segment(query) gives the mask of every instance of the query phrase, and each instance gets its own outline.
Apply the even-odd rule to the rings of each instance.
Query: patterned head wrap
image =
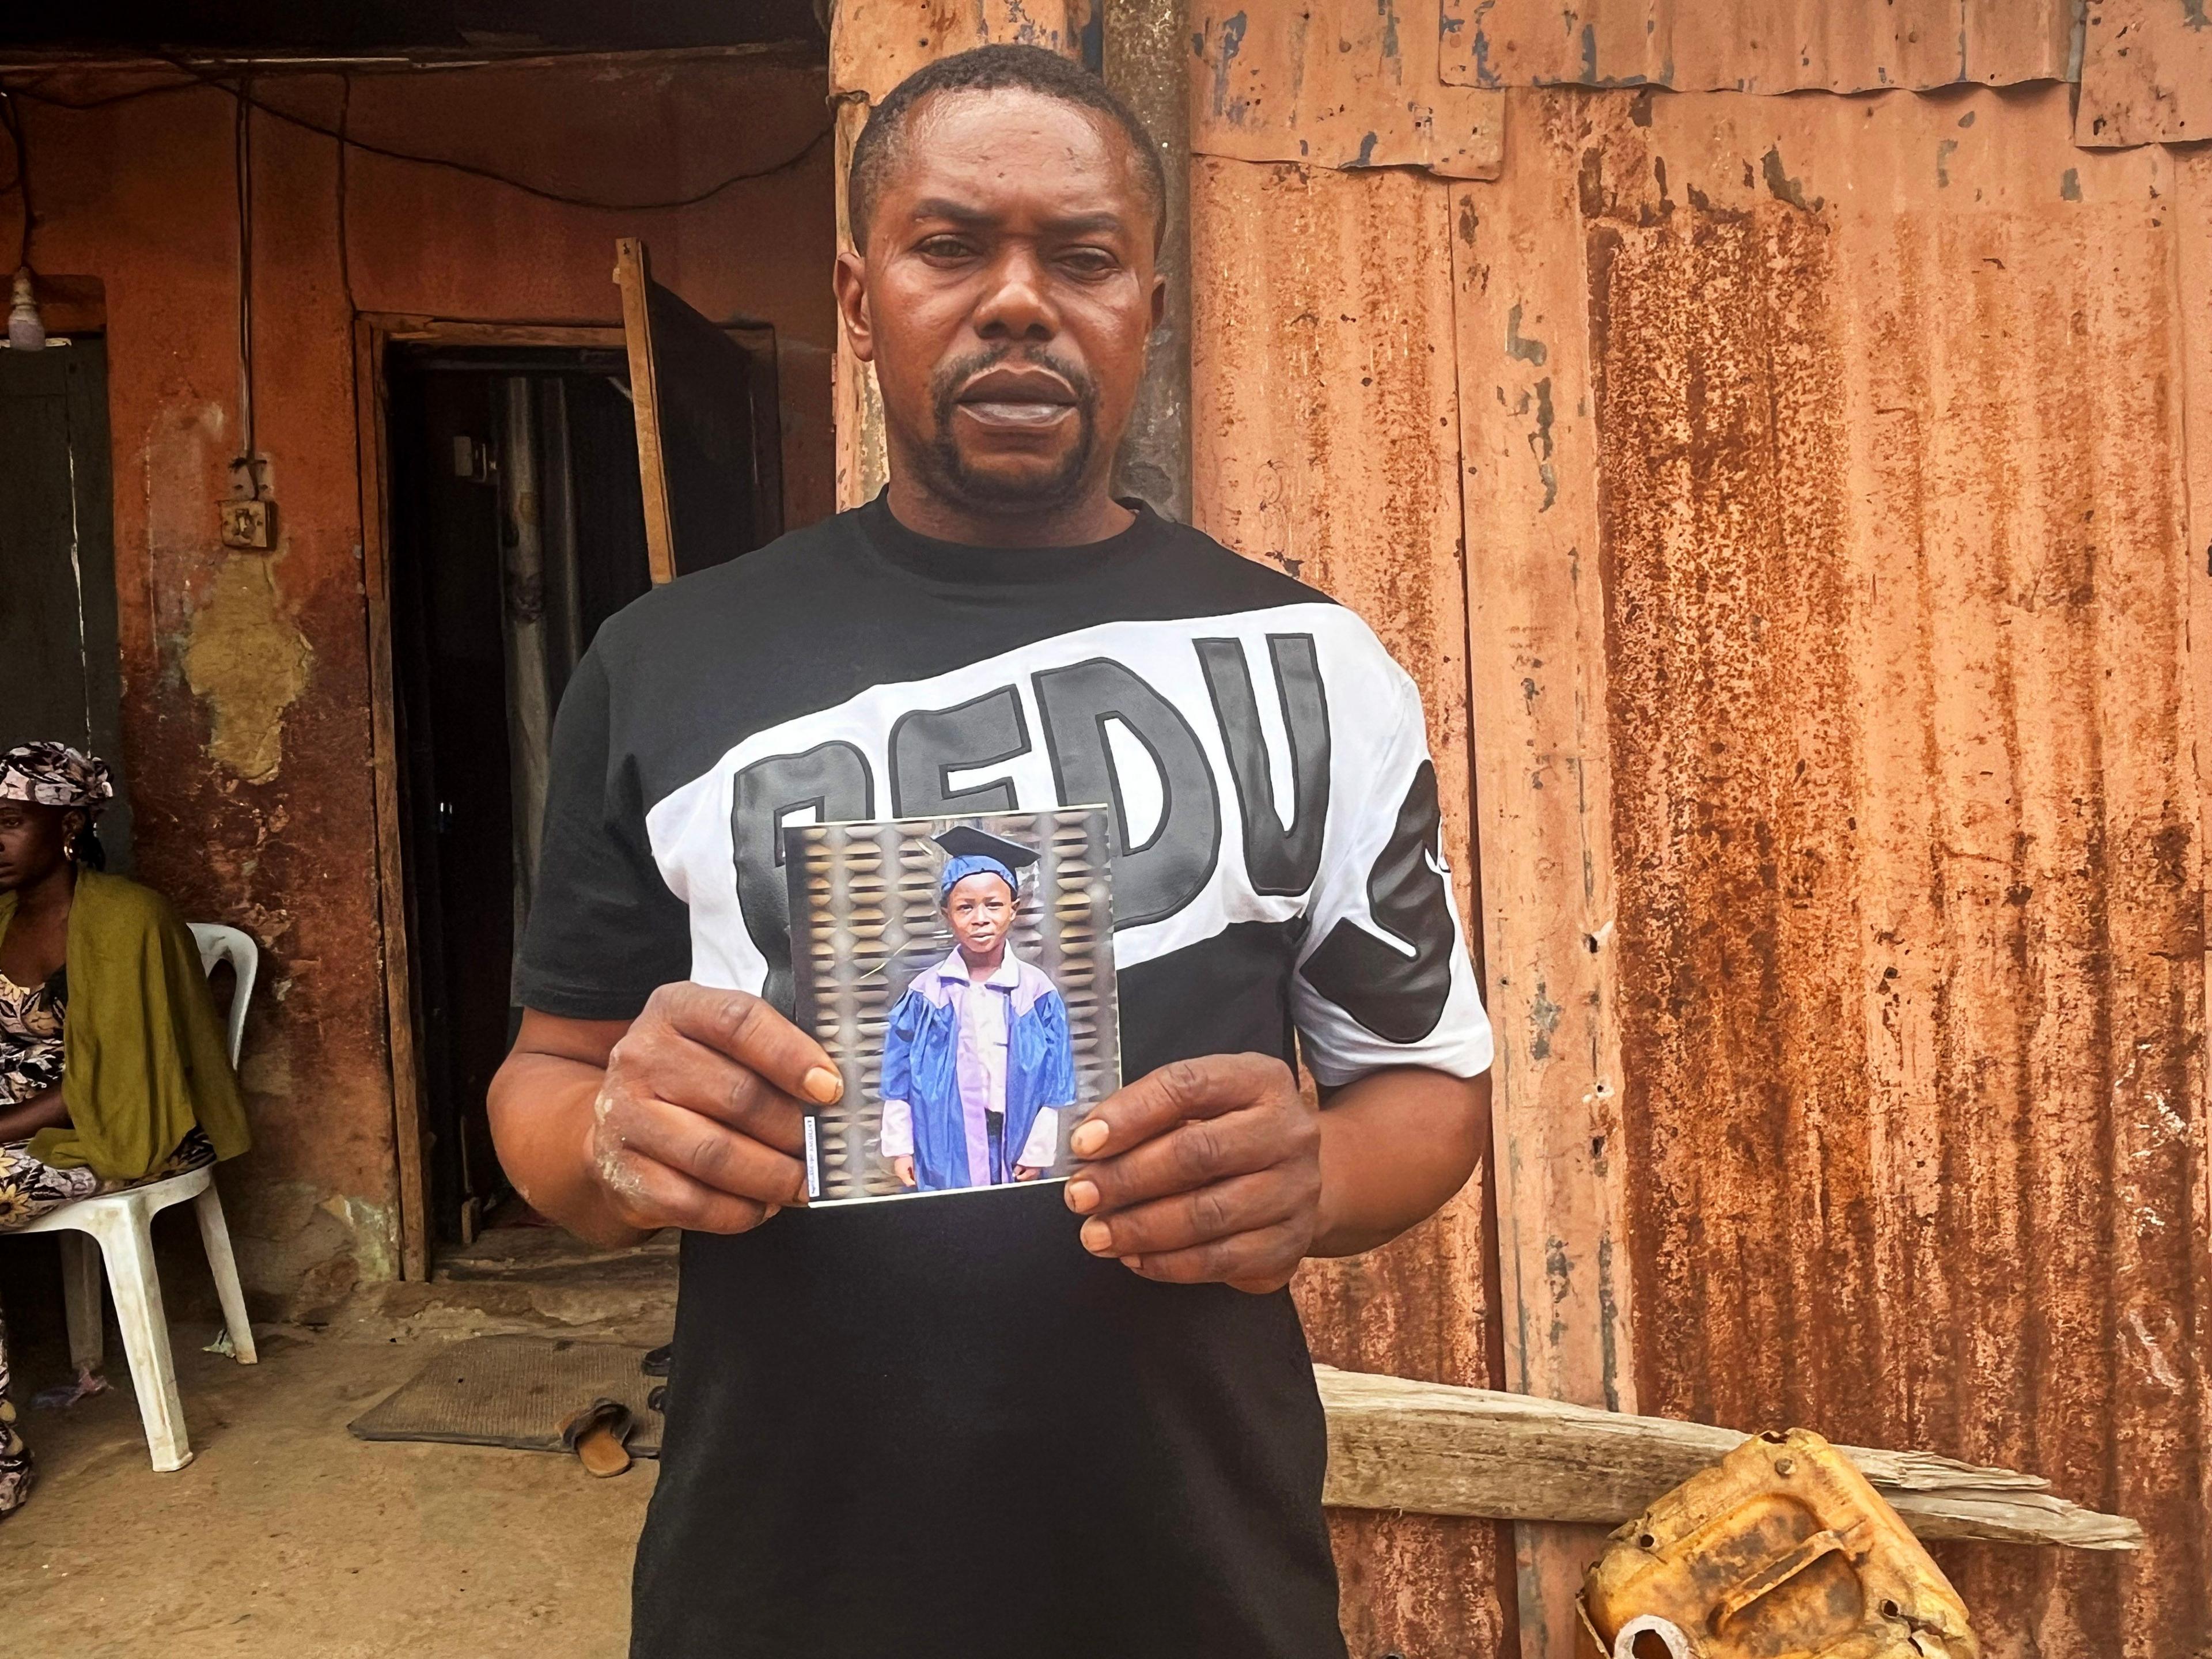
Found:
[[[103,761],[58,743],[40,742],[18,746],[0,755],[0,799],[21,800],[47,806],[82,809],[94,817],[114,793],[109,766]]]

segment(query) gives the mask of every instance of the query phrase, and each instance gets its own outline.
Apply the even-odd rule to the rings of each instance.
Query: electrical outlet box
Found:
[[[225,500],[220,507],[222,538],[224,545],[238,549],[266,550],[273,547],[275,538],[275,502],[264,498]]]

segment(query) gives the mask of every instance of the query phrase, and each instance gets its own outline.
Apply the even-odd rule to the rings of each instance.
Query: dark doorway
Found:
[[[104,342],[81,337],[37,350],[0,350],[0,750],[36,740],[60,741],[102,757],[116,771],[117,799],[101,819],[100,836],[112,870],[130,868],[130,808],[119,746],[119,682]]]
[[[507,1193],[490,1142],[484,1093],[520,1018],[512,992],[516,948],[531,900],[554,713],[577,662],[602,622],[649,588],[639,464],[625,353],[619,349],[395,347],[387,366],[392,521],[391,604],[408,933],[432,1236],[441,1243],[468,1242]],[[768,459],[745,475],[773,479],[779,442],[772,386],[764,401],[772,416],[753,436]],[[684,570],[735,556],[767,538],[747,532],[678,561]],[[759,389],[732,388],[750,403]]]

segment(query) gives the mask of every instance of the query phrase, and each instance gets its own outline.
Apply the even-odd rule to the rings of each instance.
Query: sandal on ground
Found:
[[[3,1522],[28,1499],[37,1481],[38,1468],[27,1449],[7,1455],[0,1463],[0,1522]],[[0,1434],[5,1434],[5,1428],[0,1428]]]
[[[635,1418],[629,1408],[620,1402],[600,1396],[564,1420],[558,1431],[563,1448],[574,1452],[587,1473],[600,1479],[617,1475],[628,1468],[632,1461],[625,1444],[635,1427]]]

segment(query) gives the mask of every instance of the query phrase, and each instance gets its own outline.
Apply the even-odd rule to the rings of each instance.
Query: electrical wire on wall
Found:
[[[33,231],[33,202],[28,159],[21,113],[12,91],[0,87],[0,129],[5,129],[10,140],[14,166],[13,173],[5,185],[0,185],[0,196],[13,194],[18,197],[21,222],[17,256],[12,268],[28,267]]]
[[[34,212],[27,149],[20,108],[8,89],[0,87],[0,125],[10,137],[15,173],[7,185],[0,187],[0,195],[15,194],[21,211],[21,233],[9,291],[5,343],[12,350],[41,350],[49,343],[35,296],[33,275],[30,264]]]
[[[348,212],[351,155],[359,153],[406,165],[435,168],[491,183],[556,204],[610,213],[669,211],[704,204],[741,183],[776,176],[805,164],[836,133],[834,115],[790,155],[765,166],[734,171],[696,191],[673,197],[619,200],[553,188],[494,167],[368,142],[355,136],[349,120],[354,76],[326,61],[291,67],[258,64],[251,72],[241,64],[230,78],[177,56],[161,54],[178,78],[81,100],[42,89],[59,71],[46,70],[0,82],[0,125],[9,134],[15,171],[0,193],[18,195],[23,210],[15,313],[10,319],[11,335],[20,326],[27,339],[36,325],[36,307],[28,301],[28,261],[33,220],[28,172],[18,100],[76,113],[150,99],[211,88],[235,100],[240,234],[240,410],[246,495],[258,498],[264,487],[256,457],[252,295],[251,117],[257,112],[294,128],[329,138],[337,145],[336,225],[341,283],[349,314],[359,314],[353,288]],[[268,101],[256,92],[256,79],[335,75],[342,88],[337,122],[332,126]]]
[[[349,319],[360,315],[353,283],[349,207],[354,155],[368,155],[402,165],[434,168],[493,184],[556,204],[606,213],[630,214],[683,209],[707,203],[741,183],[781,174],[803,166],[835,137],[834,116],[789,155],[768,165],[733,171],[696,190],[670,197],[622,200],[555,188],[492,167],[370,142],[356,136],[350,115],[355,75],[329,60],[295,65],[234,63],[228,74],[165,52],[160,56],[176,77],[87,98],[73,98],[51,89],[58,71],[14,72],[0,80],[0,118],[14,149],[14,175],[0,191],[19,196],[23,210],[21,261],[9,325],[10,341],[27,346],[45,343],[27,272],[32,224],[30,185],[19,102],[77,113],[195,91],[215,90],[234,100],[234,155],[237,224],[238,426],[241,447],[234,463],[230,499],[222,504],[222,541],[233,548],[268,550],[276,546],[275,504],[258,449],[254,313],[255,263],[253,147],[256,114],[331,140],[336,147],[335,225],[340,284]],[[269,101],[260,86],[270,78],[335,75],[340,85],[335,125]]]
[[[790,155],[769,165],[732,172],[692,192],[669,198],[617,201],[552,188],[495,168],[368,142],[354,135],[349,118],[354,76],[326,62],[287,69],[260,64],[249,75],[241,65],[233,79],[166,53],[162,60],[181,77],[86,99],[70,99],[40,88],[56,72],[46,70],[31,84],[0,82],[0,117],[15,143],[17,178],[0,188],[0,196],[21,185],[25,200],[24,258],[27,259],[30,216],[17,100],[70,112],[92,112],[142,100],[207,89],[221,92],[236,101],[235,149],[239,183],[240,250],[240,422],[246,440],[245,460],[251,495],[258,496],[263,484],[253,456],[254,423],[252,323],[251,116],[253,112],[331,140],[337,147],[336,232],[341,283],[349,315],[358,315],[351,270],[348,206],[351,180],[350,157],[357,153],[408,165],[435,168],[493,183],[556,204],[612,213],[664,211],[699,205],[744,182],[775,176],[804,165],[835,135],[834,116]],[[335,76],[341,84],[337,123],[330,125],[270,102],[255,90],[258,78]]]
[[[234,134],[234,158],[237,198],[238,338],[240,380],[239,407],[242,446],[239,459],[234,464],[250,498],[261,495],[256,429],[252,301],[253,210],[251,99],[241,96],[236,104]]]
[[[349,320],[358,315],[350,268],[348,204],[349,172],[348,168],[349,113],[352,87],[352,76],[342,73],[339,77],[341,92],[340,110],[336,135],[336,181],[335,201],[336,236],[342,289]]]
[[[793,154],[768,166],[731,173],[702,189],[678,197],[623,201],[596,198],[549,187],[492,167],[375,143],[352,136],[343,119],[338,126],[328,125],[269,102],[256,94],[243,71],[233,82],[180,58],[165,56],[163,60],[185,78],[81,100],[62,98],[20,83],[0,89],[28,101],[78,112],[206,87],[222,92],[275,120],[335,141],[346,149],[402,163],[435,167],[495,183],[550,203],[606,212],[641,212],[673,210],[700,204],[744,182],[773,176],[801,166],[835,134],[835,118],[826,123]],[[290,73],[325,76],[337,72],[326,65],[308,65]]]

